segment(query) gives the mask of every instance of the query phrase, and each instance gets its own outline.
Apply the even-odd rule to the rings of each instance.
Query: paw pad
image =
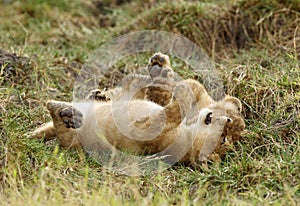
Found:
[[[83,115],[79,111],[74,108],[70,107],[63,109],[59,114],[62,119],[63,123],[67,128],[71,128],[75,129],[81,127],[82,125],[82,120]]]
[[[170,67],[170,61],[168,56],[163,54],[159,52],[159,53],[154,54],[150,59],[149,61],[148,68],[149,73],[152,79],[158,77],[168,78],[172,79],[174,77],[174,73],[172,69]]]
[[[161,67],[162,67],[167,63],[166,58],[162,55],[164,54],[158,53],[155,54],[155,55],[150,58],[150,62],[151,66],[158,65]]]

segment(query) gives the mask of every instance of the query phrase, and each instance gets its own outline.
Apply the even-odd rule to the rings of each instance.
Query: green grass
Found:
[[[2,50],[27,58],[17,60],[0,65],[0,193],[1,205],[170,205],[300,205],[300,82],[299,55],[300,51],[299,4],[298,0],[284,1],[244,1],[225,4],[218,1],[165,3],[160,1],[133,1],[122,4],[105,4],[107,12],[103,14],[89,2],[81,0],[69,1],[51,1],[32,0],[28,1],[15,1],[9,4],[0,3],[0,44]],[[39,140],[31,140],[29,133],[42,123],[51,119],[43,103],[48,99],[72,101],[73,85],[80,68],[93,50],[114,37],[125,32],[144,29],[161,29],[185,35],[204,48],[211,57],[216,60],[216,66],[222,75],[227,93],[241,99],[244,109],[243,113],[247,126],[246,137],[227,153],[222,163],[211,165],[208,172],[181,166],[175,166],[159,174],[140,177],[127,177],[118,175],[104,169],[81,150],[65,150],[58,147],[56,141],[45,143]],[[114,68],[126,74],[134,67],[145,65],[149,54],[139,57],[127,58],[119,62]],[[240,24],[246,19],[255,24],[245,24],[245,30],[240,35],[246,38],[242,41],[225,29],[231,28],[236,9],[240,7]],[[193,77],[184,63],[176,59],[173,66],[183,77]],[[99,27],[100,15],[107,15],[116,21],[115,27]],[[4,70],[8,63],[12,64],[15,74],[8,76]],[[212,22],[219,27],[219,31],[214,30]],[[134,9],[140,13],[137,17]]]

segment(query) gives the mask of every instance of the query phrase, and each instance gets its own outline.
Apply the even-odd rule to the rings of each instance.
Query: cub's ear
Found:
[[[225,99],[225,103],[230,102],[228,103],[232,103],[235,107],[236,106],[239,112],[243,111],[242,110],[242,106],[241,101],[237,98],[230,96],[226,96]]]

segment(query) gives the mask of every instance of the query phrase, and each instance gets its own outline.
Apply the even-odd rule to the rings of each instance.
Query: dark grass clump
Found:
[[[30,75],[32,68],[30,60],[28,57],[25,57],[19,56],[14,53],[8,53],[2,50],[0,50],[0,85],[2,86],[5,84],[11,85],[17,82],[22,84],[26,82],[26,76],[27,78],[29,74]]]

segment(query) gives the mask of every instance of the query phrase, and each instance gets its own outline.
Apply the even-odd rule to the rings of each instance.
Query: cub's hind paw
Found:
[[[83,122],[83,117],[82,113],[75,109],[76,108],[70,107],[68,107],[60,111],[59,115],[61,118],[63,123],[67,128],[71,128],[76,129],[82,126]]]

